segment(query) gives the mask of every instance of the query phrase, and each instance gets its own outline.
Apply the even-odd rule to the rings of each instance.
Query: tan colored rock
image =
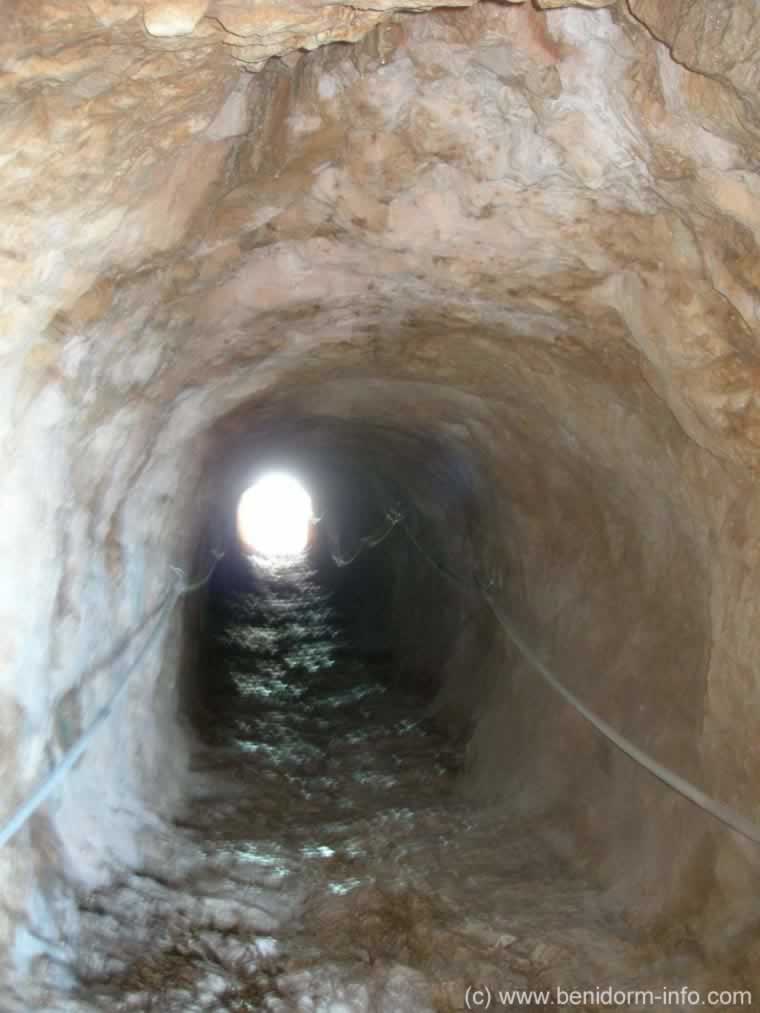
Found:
[[[142,619],[178,563],[190,570],[208,504],[219,491],[225,437],[263,432],[274,420],[341,420],[465,448],[456,461],[482,477],[470,532],[444,516],[438,541],[459,563],[484,570],[557,671],[591,706],[664,763],[751,818],[759,812],[760,448],[760,222],[758,22],[755,0],[629,0],[612,16],[582,3],[446,4],[368,4],[205,3],[126,5],[104,0],[11,4],[4,28],[0,85],[0,443],[2,447],[0,635],[0,809],[10,811],[67,746],[56,715],[97,712],[113,674],[107,667],[82,684],[81,671]],[[445,675],[437,708],[469,741],[469,791],[509,799],[514,816],[552,813],[635,926],[690,925],[707,950],[733,966],[756,932],[756,853],[612,752],[548,693],[479,619],[428,671]],[[172,813],[189,749],[176,720],[179,617],[124,698],[124,720],[82,758],[54,802],[0,858],[2,981],[45,984],[76,944],[77,888],[144,866],[141,834],[149,812]],[[410,644],[459,628],[435,607],[423,615],[410,606],[400,621]],[[401,487],[412,489],[423,467],[403,468]],[[47,995],[18,1009],[55,1009]]]
[[[260,66],[266,59],[335,42],[355,42],[362,38],[374,27],[399,11],[430,11],[436,6],[435,0],[413,0],[401,6],[397,0],[377,0],[347,4],[289,3],[284,0],[262,3],[252,0],[175,0],[157,0],[145,8],[144,18],[147,31],[154,36],[169,37],[200,33],[200,23],[206,12],[211,22],[204,27],[204,33],[212,36],[218,29],[225,44],[234,48],[235,57],[245,63]],[[618,0],[539,0],[538,6],[547,8],[576,6],[592,8],[609,6]],[[446,6],[452,8],[470,6],[478,0],[454,0]],[[524,4],[527,0],[508,0],[512,5]]]
[[[665,4],[655,0],[627,0],[630,11],[657,38],[668,46],[676,60],[688,68],[733,89],[742,101],[742,113],[760,130],[760,115],[757,108],[757,96],[760,89],[760,62],[757,58],[760,42],[760,18],[755,0],[674,0]]]
[[[117,3],[113,0],[88,0],[90,10],[97,19],[99,23],[107,27],[127,21],[141,13],[143,6],[139,3]]]
[[[537,6],[541,9],[555,9],[564,7],[577,6],[592,9],[599,9],[616,5],[619,0],[535,0]]]
[[[153,36],[162,37],[171,37],[188,35],[192,33],[205,14],[208,6],[208,0],[150,0],[145,6],[143,15],[146,30]]]

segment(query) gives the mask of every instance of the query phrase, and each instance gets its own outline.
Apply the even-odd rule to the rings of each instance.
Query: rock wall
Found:
[[[3,51],[2,429],[4,457],[2,488],[2,812],[25,796],[103,701],[119,672],[108,654],[160,598],[175,563],[190,568],[206,514],[208,468],[223,452],[224,419],[241,412],[253,427],[268,397],[287,398],[301,413],[387,423],[457,442],[477,465],[478,528],[452,540],[427,497],[433,543],[502,584],[504,601],[573,687],[641,744],[747,816],[760,818],[757,770],[758,495],[757,58],[760,28],[752,2],[649,2],[475,6],[414,14],[336,5],[301,9],[224,4],[30,3],[12,6]],[[471,728],[471,786],[531,813],[551,811],[638,923],[665,930],[676,915],[689,918],[716,955],[740,945],[754,918],[749,900],[758,854],[611,754],[480,626],[464,633],[444,672],[440,715]],[[140,826],[181,791],[185,747],[174,709],[180,625],[175,621],[112,722],[49,805],[0,854],[1,936],[12,976],[57,975],[77,935],[71,883],[100,881],[122,863],[140,864]]]

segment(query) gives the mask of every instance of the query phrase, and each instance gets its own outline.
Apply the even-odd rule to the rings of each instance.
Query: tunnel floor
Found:
[[[464,758],[430,723],[428,702],[398,686],[388,657],[362,655],[352,646],[351,633],[315,573],[303,566],[272,575],[255,594],[242,592],[217,603],[214,645],[205,663],[211,667],[204,739],[194,755],[189,794],[176,822],[159,820],[145,832],[145,864],[115,887],[83,898],[79,998],[66,1009],[173,1011],[383,1011],[445,1011],[486,1007],[469,988],[488,986],[492,1008],[556,1009],[555,996],[507,996],[508,990],[674,987],[700,979],[697,956],[638,943],[621,918],[604,909],[592,886],[556,855],[542,827],[523,824],[503,809],[470,802],[459,788]],[[603,1008],[592,1001],[572,1008]]]

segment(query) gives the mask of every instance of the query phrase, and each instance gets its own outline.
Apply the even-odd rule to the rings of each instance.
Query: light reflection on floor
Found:
[[[194,758],[191,792],[178,825],[147,841],[142,870],[116,890],[89,897],[82,918],[84,944],[79,964],[88,984],[71,1013],[134,1010],[197,1013],[449,1013],[463,1008],[465,988],[474,981],[500,988],[535,987],[559,980],[579,988],[604,980],[642,985],[663,972],[600,907],[592,890],[556,858],[534,829],[512,819],[504,807],[484,808],[467,801],[457,788],[463,757],[426,721],[426,702],[383,680],[383,671],[352,655],[329,600],[307,568],[280,567],[256,595],[244,594],[228,604],[222,638],[227,649],[204,745]]]

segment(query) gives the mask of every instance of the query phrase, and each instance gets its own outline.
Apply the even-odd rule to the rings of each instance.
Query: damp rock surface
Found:
[[[358,652],[316,573],[302,564],[259,579],[256,593],[238,592],[217,609],[215,623],[219,663],[208,703],[208,740],[194,757],[189,798],[175,825],[149,836],[149,863],[117,887],[84,897],[81,1000],[64,1008],[72,1010],[263,1011],[438,1013],[464,1009],[468,988],[537,993],[570,983],[576,989],[652,987],[687,979],[692,987],[710,982],[694,945],[685,940],[653,959],[652,948],[638,943],[621,918],[605,913],[597,891],[558,856],[541,824],[529,826],[502,809],[473,805],[456,786],[464,758],[434,727],[424,701],[399,686],[385,660]],[[528,1009],[556,1008],[537,997],[523,1002]]]

